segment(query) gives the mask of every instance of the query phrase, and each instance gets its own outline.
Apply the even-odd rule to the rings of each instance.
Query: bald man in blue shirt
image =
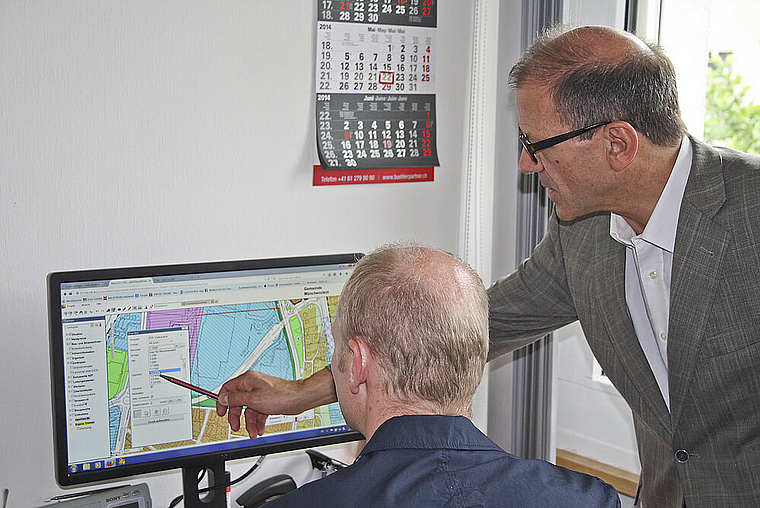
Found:
[[[296,506],[323,507],[403,506],[564,507],[620,507],[619,497],[614,489],[597,478],[561,468],[544,461],[522,459],[506,453],[475,427],[470,420],[472,397],[482,377],[488,351],[488,301],[482,281],[466,264],[443,252],[415,245],[387,246],[361,259],[343,290],[333,328],[335,343],[332,371],[337,397],[348,424],[365,436],[368,442],[354,464],[267,504],[272,507]],[[225,384],[220,394],[220,412],[224,415],[229,405],[231,426],[239,428],[242,408],[261,384],[263,374],[251,371]],[[259,433],[255,414],[247,414],[248,431],[253,438]],[[269,379],[275,385],[295,387]]]

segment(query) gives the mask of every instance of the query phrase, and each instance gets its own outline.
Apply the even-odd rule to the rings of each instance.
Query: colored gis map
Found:
[[[215,410],[215,401],[192,391],[193,437],[191,441],[164,443],[133,449],[131,445],[130,398],[127,332],[183,327],[188,327],[190,342],[190,382],[217,393],[224,382],[250,369],[286,379],[302,379],[323,368],[330,362],[334,344],[331,329],[331,318],[335,313],[338,297],[319,297],[305,299],[118,314],[107,318],[107,359],[111,456],[247,437],[244,424],[238,433],[232,433],[225,418],[218,417]],[[336,403],[318,408],[297,416],[269,416],[265,433],[282,432],[317,426],[339,425],[345,422]]]

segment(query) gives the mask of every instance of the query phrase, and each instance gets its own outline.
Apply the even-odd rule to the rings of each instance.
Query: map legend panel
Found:
[[[108,428],[108,401],[106,385],[105,322],[103,318],[91,318],[86,320],[64,323],[64,345],[66,352],[67,413],[69,432],[69,442],[72,449],[81,451],[82,455],[73,457],[75,461],[89,460],[109,456],[109,435],[102,431]]]

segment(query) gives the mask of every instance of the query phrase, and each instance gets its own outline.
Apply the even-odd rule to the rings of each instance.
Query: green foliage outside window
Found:
[[[706,95],[705,140],[708,144],[730,147],[744,152],[760,154],[760,105],[748,100],[745,96],[750,87],[743,84],[743,77],[732,72],[733,57],[729,55],[724,58],[717,56],[711,56],[708,72],[707,91]]]

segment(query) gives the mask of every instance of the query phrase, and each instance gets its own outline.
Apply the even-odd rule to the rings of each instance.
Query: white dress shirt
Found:
[[[672,259],[681,204],[692,164],[692,147],[689,138],[684,135],[674,167],[664,189],[642,234],[637,235],[629,224],[619,215],[611,213],[610,234],[612,238],[626,246],[625,281],[626,302],[638,339],[669,410],[669,396],[667,349]]]

